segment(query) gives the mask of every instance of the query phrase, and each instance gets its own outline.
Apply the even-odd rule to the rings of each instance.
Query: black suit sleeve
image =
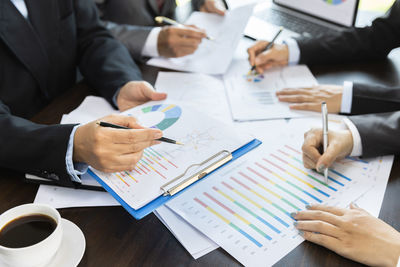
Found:
[[[400,110],[400,87],[388,87],[373,85],[362,84],[358,83],[353,83],[353,94],[352,101],[351,114],[355,115],[362,114],[379,113],[388,112],[392,112]]]
[[[113,38],[109,32],[101,25],[94,2],[89,0],[75,0],[75,9],[77,29],[77,34],[79,65],[80,69],[86,80],[89,86],[95,89],[112,104],[112,98],[117,90],[129,81],[142,80],[140,71],[132,59],[128,51],[123,45]]]
[[[393,5],[385,17],[379,18],[375,20],[370,27],[360,28],[355,28],[339,33],[332,35],[324,35],[314,38],[301,37],[296,39],[298,43],[301,52],[300,63],[311,65],[314,64],[322,64],[337,63],[370,60],[384,59],[392,49],[400,46],[400,0],[397,0]]]
[[[66,170],[66,152],[70,135],[74,125],[40,125],[16,116],[10,114],[8,107],[0,101],[0,124],[2,129],[0,132],[0,166],[6,168],[18,170],[22,172],[29,173],[52,179],[62,185],[69,186],[73,186],[71,179]]]
[[[363,153],[363,157],[371,157],[391,154],[400,155],[400,143],[399,139],[400,133],[400,111],[397,112],[374,114],[355,116],[350,116],[349,118],[355,125],[359,131],[362,143]]]

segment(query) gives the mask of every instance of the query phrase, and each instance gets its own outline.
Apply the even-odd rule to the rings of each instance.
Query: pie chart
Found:
[[[163,131],[171,126],[178,121],[182,113],[182,109],[178,106],[173,104],[161,104],[159,105],[154,105],[142,108],[138,114],[132,114],[138,117],[139,123],[146,127],[155,128],[159,129]]]
[[[346,1],[347,0],[322,0],[325,2],[332,5],[338,5]]]

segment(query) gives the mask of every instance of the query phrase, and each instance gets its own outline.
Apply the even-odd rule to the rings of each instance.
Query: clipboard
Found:
[[[172,192],[167,191],[173,187],[164,188],[164,194],[156,198],[150,202],[146,205],[136,210],[130,206],[116,193],[99,177],[95,173],[89,169],[88,172],[95,180],[103,186],[105,190],[111,194],[135,219],[139,220],[151,213],[156,209],[164,204],[170,200],[178,196],[193,185],[199,181],[209,176],[213,172],[223,167],[259,146],[263,143],[257,139],[253,139],[253,140],[232,152],[233,153],[228,152],[230,156],[224,157],[223,153],[228,151],[222,151],[218,153],[210,158],[205,160],[206,164],[211,158],[211,160],[221,154],[222,161],[217,161],[218,164],[211,166],[207,166],[189,177],[189,178],[183,180],[182,183],[178,183],[180,190],[175,190]],[[161,189],[166,186],[173,181],[180,177],[177,177],[168,183],[162,186]],[[191,178],[194,178],[198,175],[197,180],[186,181]]]

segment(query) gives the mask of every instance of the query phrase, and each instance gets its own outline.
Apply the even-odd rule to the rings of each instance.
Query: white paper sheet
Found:
[[[386,177],[380,177],[380,169],[390,169],[392,162],[383,158],[368,159],[366,163],[355,160],[343,163],[337,163],[329,172],[330,182],[327,186],[323,184],[323,176],[315,172],[304,169],[301,162],[300,144],[291,144],[287,146],[285,141],[279,140],[271,140],[255,151],[227,166],[176,198],[165,204],[179,215],[205,234],[243,264],[247,266],[266,266],[273,265],[303,241],[293,226],[294,221],[290,216],[290,212],[305,208],[306,203],[321,203],[344,207],[358,198],[378,182],[385,182]]]
[[[251,16],[254,5],[241,6],[232,10],[227,11],[225,16],[221,16],[214,14],[210,14],[202,12],[194,12],[186,22],[189,25],[195,25],[200,28],[205,29],[208,35],[214,38],[213,40],[204,39],[195,53],[191,55],[180,58],[173,59],[159,58],[154,58],[148,61],[147,64],[160,67],[183,71],[210,74],[216,75],[225,73],[231,61],[237,46],[241,38],[249,18]]]
[[[109,193],[105,192],[69,188],[54,186],[45,185],[41,185],[38,190],[34,202],[35,203],[47,204],[55,208],[86,207],[109,206],[118,206],[120,205]],[[88,174],[83,175],[88,176],[87,179],[95,180]]]
[[[276,96],[276,92],[284,88],[303,87],[309,87],[317,84],[317,81],[310,71],[307,66],[303,65],[289,66],[280,68],[276,68],[269,70],[262,74],[248,74],[250,67],[248,61],[243,59],[233,61],[227,73],[224,77],[225,86],[232,114],[234,120],[243,121],[289,118],[310,116],[310,112],[303,112],[290,110],[288,104],[280,102]]]
[[[167,93],[169,98],[175,99],[184,102],[189,103],[194,108],[213,118],[223,121],[224,123],[232,125],[232,120],[230,114],[229,106],[226,97],[224,85],[222,80],[220,77],[203,74],[185,73],[177,72],[159,72],[155,86],[158,91]]]
[[[195,260],[205,255],[219,247],[219,246],[200,232],[177,215],[166,206],[162,206],[157,209],[154,213],[173,234],[177,239],[192,256]]]

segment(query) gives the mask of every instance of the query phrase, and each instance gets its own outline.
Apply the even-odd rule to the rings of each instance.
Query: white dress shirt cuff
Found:
[[[141,53],[143,57],[159,57],[158,48],[157,46],[158,42],[158,37],[161,30],[161,27],[156,27],[152,29],[147,38]]]
[[[351,153],[350,156],[361,156],[362,154],[362,143],[361,138],[356,126],[354,124],[350,119],[346,118],[344,118],[343,121],[344,123],[351,132],[352,133],[353,141],[353,148]]]
[[[81,163],[73,163],[73,146],[74,136],[77,129],[80,125],[76,125],[73,129],[70,135],[66,156],[66,165],[68,174],[71,176],[72,181],[76,182],[81,183],[81,181],[78,175],[81,175],[87,172],[88,166],[87,164]]]
[[[343,87],[342,99],[341,104],[341,108],[340,112],[342,113],[349,114],[351,113],[352,104],[353,94],[353,83],[348,81],[345,81]]]
[[[291,65],[295,65],[299,63],[300,59],[300,50],[297,42],[293,39],[288,39],[282,42],[288,46],[288,64]]]

